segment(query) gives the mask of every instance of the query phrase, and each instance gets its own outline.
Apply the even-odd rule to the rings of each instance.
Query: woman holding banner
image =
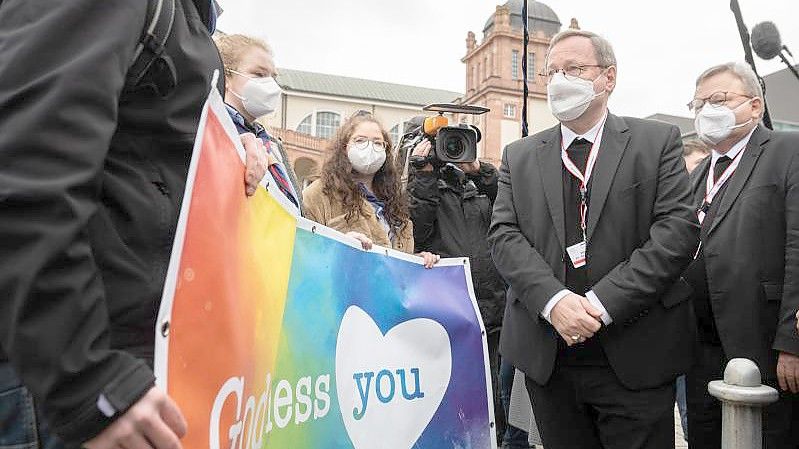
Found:
[[[344,233],[360,241],[364,249],[371,249],[372,243],[412,254],[414,247],[412,225],[409,215],[407,198],[400,184],[399,176],[394,166],[390,137],[378,120],[369,113],[359,113],[348,119],[338,131],[329,148],[330,156],[322,168],[321,177],[308,186],[303,193],[303,201],[305,217]],[[429,269],[439,260],[439,256],[428,252],[420,252],[419,256],[424,258],[424,266]]]
[[[245,35],[216,33],[214,39],[224,65],[225,77],[225,90],[224,99],[230,116],[240,134],[251,133],[263,141],[266,148],[269,162],[268,171],[273,181],[285,198],[300,212],[301,206],[296,180],[280,141],[269,135],[264,127],[255,120],[260,117],[273,113],[277,107],[282,91],[274,78],[277,73],[271,48],[262,40]]]

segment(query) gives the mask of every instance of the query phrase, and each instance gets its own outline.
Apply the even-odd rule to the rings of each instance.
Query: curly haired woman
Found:
[[[329,148],[330,156],[322,168],[321,177],[308,186],[303,193],[305,217],[344,233],[360,241],[364,249],[371,249],[372,243],[412,254],[414,247],[412,225],[409,216],[408,203],[393,162],[391,142],[388,134],[377,119],[368,114],[359,114],[348,119],[338,131]],[[439,256],[426,252],[417,254],[424,259],[425,267],[430,268],[439,260]]]

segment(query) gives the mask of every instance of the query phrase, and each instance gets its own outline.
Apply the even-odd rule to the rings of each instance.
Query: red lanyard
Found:
[[[586,165],[585,172],[581,172],[568,155],[564,142],[561,139],[561,158],[565,168],[572,175],[580,181],[579,189],[581,198],[580,211],[580,223],[583,233],[584,241],[586,238],[586,232],[587,226],[586,221],[588,205],[586,196],[587,194],[587,186],[590,180],[598,155],[599,146],[597,145],[598,137],[604,126],[607,116],[606,114],[594,135],[593,142],[588,157]]]
[[[722,174],[715,182],[713,181],[715,165],[717,160],[711,164],[706,181],[706,193],[701,206],[697,212],[700,224],[702,223],[711,204],[715,197],[726,182],[734,173],[738,165],[745,150],[746,147],[742,148]]]

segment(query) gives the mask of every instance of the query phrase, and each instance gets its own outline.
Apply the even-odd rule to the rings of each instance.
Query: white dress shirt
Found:
[[[568,148],[574,140],[581,138],[590,142],[594,145],[595,151],[599,151],[605,122],[608,114],[606,111],[604,116],[590,129],[585,134],[578,134],[561,123],[562,144],[564,148]],[[541,313],[542,317],[551,323],[551,312],[555,305],[562,299],[569,294],[574,293],[567,289],[563,289],[557,293],[550,299]],[[612,319],[599,299],[593,291],[585,292],[585,296],[590,303],[602,313],[601,318],[602,322],[606,325],[612,324]]]
[[[708,173],[714,173],[715,164],[720,157],[725,156],[729,157],[730,159],[734,159],[738,154],[746,148],[750,139],[756,128],[755,127],[745,136],[734,145],[725,153],[719,153],[716,149],[712,149],[711,154],[711,164]]]

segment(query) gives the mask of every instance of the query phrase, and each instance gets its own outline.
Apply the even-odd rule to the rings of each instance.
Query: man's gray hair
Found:
[[[605,38],[595,33],[589,31],[574,29],[568,29],[558,33],[552,38],[547,55],[554,45],[561,41],[571,37],[582,37],[590,39],[594,50],[598,65],[605,67],[613,66],[617,65],[615,54],[611,45]]]
[[[696,80],[697,88],[701,82],[712,76],[723,73],[732,73],[742,82],[744,90],[744,94],[754,97],[764,98],[762,88],[756,75],[750,66],[742,62],[729,62],[714,66],[704,71]]]

